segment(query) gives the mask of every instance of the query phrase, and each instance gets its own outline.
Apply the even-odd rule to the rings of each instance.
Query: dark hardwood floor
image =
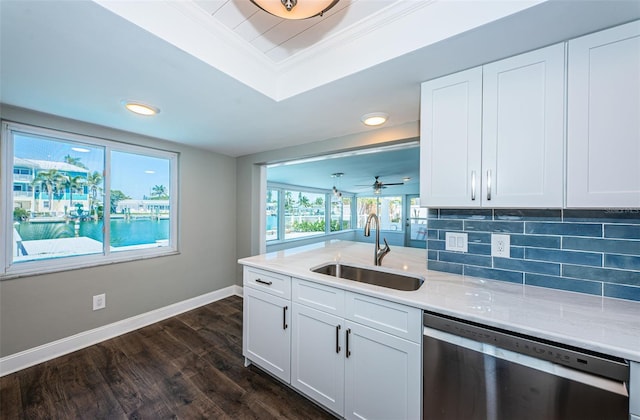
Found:
[[[332,415],[307,400],[289,388],[253,366],[244,368],[242,354],[242,298],[233,296],[76,352],[0,378],[0,419],[162,419],[169,418],[194,419],[334,419]]]

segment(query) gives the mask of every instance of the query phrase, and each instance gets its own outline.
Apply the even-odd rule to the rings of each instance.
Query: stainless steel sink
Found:
[[[422,284],[424,280],[420,277],[377,270],[344,264],[330,263],[318,267],[312,268],[311,271],[318,273],[349,280],[405,291],[413,291],[418,289]]]

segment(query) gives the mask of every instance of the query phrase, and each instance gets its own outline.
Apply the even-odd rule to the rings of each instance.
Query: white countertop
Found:
[[[416,291],[401,291],[333,277],[313,272],[309,269],[330,262],[351,263],[362,266],[373,266],[374,244],[334,240],[297,248],[240,259],[239,264],[264,269],[373,296],[408,305],[546,339],[640,362],[640,303],[629,301],[550,289],[426,270],[426,250],[394,246],[384,258],[381,269],[419,275],[425,279],[424,284]]]

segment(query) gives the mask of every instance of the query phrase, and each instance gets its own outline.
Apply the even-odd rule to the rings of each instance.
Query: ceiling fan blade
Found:
[[[404,183],[382,183],[382,185],[388,186],[393,185],[404,185]]]

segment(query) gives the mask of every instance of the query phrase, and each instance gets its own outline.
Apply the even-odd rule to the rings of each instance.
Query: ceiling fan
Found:
[[[388,187],[386,186],[403,185],[405,184],[403,182],[397,183],[384,183],[379,180],[379,176],[375,176],[375,182],[370,186],[373,188],[374,194],[380,194],[382,189]],[[358,185],[361,186],[369,186],[367,185]]]

